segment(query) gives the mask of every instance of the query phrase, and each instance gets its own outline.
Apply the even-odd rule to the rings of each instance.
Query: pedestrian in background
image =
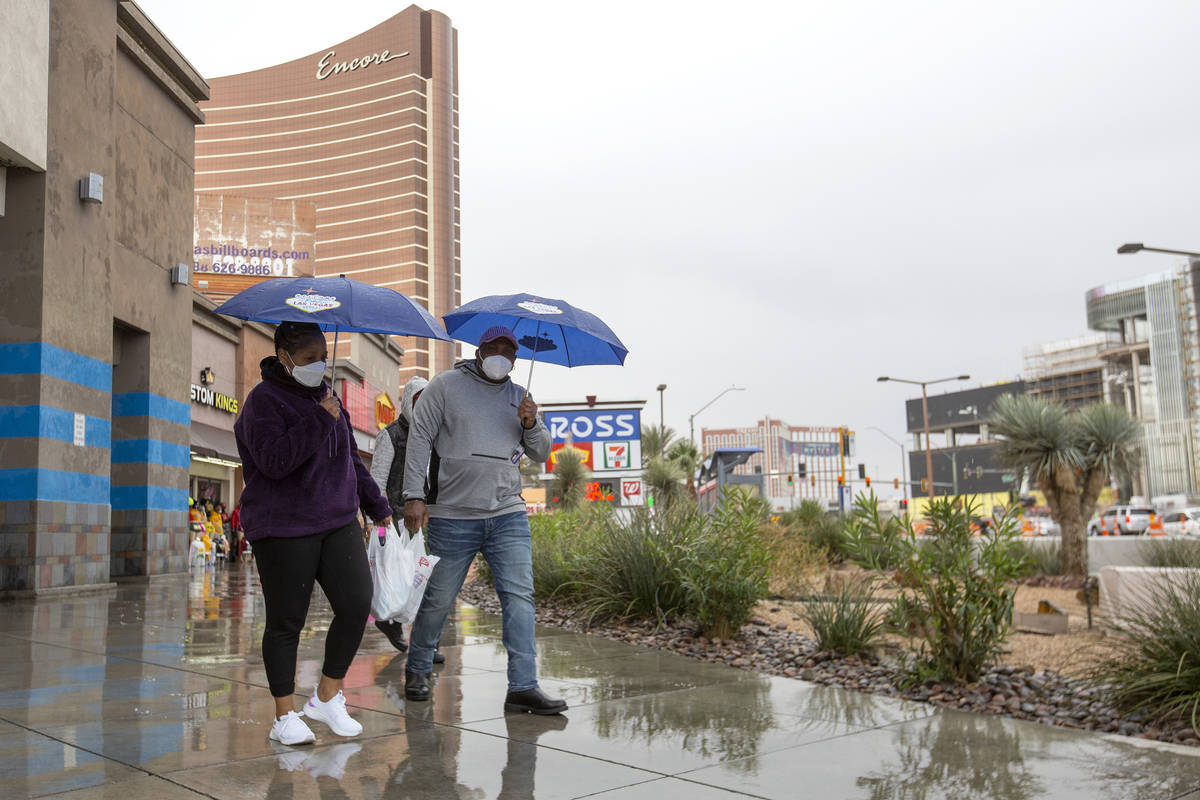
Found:
[[[402,395],[400,412],[395,420],[378,433],[372,460],[371,475],[387,498],[395,516],[403,517],[403,485],[408,436],[415,403],[428,383],[426,379],[414,376],[405,385]],[[404,638],[402,624],[398,621],[387,621],[375,619],[375,625],[401,653],[407,651],[408,645]],[[444,655],[439,651],[434,654],[433,663],[444,663]]]
[[[320,682],[304,707],[304,716],[326,723],[338,736],[361,734],[362,726],[347,714],[341,685],[360,643],[370,609],[372,581],[357,515],[362,507],[379,525],[391,523],[391,510],[360,458],[348,417],[325,378],[327,351],[324,335],[316,324],[283,322],[275,331],[275,353],[259,363],[263,380],[247,396],[234,428],[245,480],[240,520],[253,547],[266,607],[266,624],[262,642],[263,660],[277,712],[269,738],[289,745],[313,742],[313,734],[294,708],[295,675],[299,637],[305,622],[314,581],[320,584],[335,614],[327,632]]]

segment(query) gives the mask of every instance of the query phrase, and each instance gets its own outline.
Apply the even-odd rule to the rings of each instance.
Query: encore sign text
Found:
[[[398,54],[393,54],[386,49],[381,52],[352,59],[349,61],[331,62],[335,55],[335,51],[330,51],[319,60],[316,75],[317,80],[323,80],[331,75],[365,68],[374,64],[380,64],[410,55],[408,51]]]

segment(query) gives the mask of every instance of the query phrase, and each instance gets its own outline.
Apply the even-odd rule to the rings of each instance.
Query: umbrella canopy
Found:
[[[451,341],[443,328],[427,310],[408,296],[385,287],[379,287],[342,277],[271,279],[243,290],[216,309],[216,313],[248,320],[277,324],[283,321],[316,323],[325,331],[366,332],[420,337]]]
[[[512,329],[518,340],[517,357],[570,367],[584,365],[623,364],[628,350],[608,326],[597,317],[562,300],[527,294],[487,296],[470,302],[443,316],[447,330],[453,338],[474,345],[489,327],[503,325]]]

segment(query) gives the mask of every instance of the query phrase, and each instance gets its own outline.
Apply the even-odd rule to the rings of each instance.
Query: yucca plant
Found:
[[[1129,712],[1141,711],[1157,722],[1183,717],[1200,733],[1200,576],[1189,572],[1177,582],[1160,584],[1134,605],[1121,619],[1109,621],[1117,635],[1108,637],[1110,648],[1106,658],[1098,663],[1088,674],[1092,680],[1107,687],[1108,695],[1120,707]]]
[[[554,467],[554,476],[552,484],[552,491],[556,507],[567,510],[575,510],[580,508],[586,500],[586,485],[590,478],[590,473],[583,460],[583,456],[575,448],[565,447],[558,452]]]
[[[685,475],[681,467],[674,462],[662,456],[656,456],[648,461],[643,472],[643,477],[645,484],[657,507],[667,507],[687,496],[685,484]]]
[[[1200,569],[1200,541],[1183,539],[1167,539],[1153,542],[1143,552],[1143,558],[1147,566],[1158,567],[1174,567],[1196,569]]]
[[[648,426],[644,425],[641,429],[641,446],[643,459],[647,461],[653,458],[665,455],[668,449],[675,439],[675,433],[672,428],[660,426]]]
[[[1034,397],[1005,395],[995,401],[989,424],[992,433],[999,437],[998,454],[1000,461],[1015,470],[1028,475],[1046,497],[1053,518],[1061,526],[1063,574],[1079,577],[1087,576],[1087,521],[1093,513],[1098,496],[1112,475],[1129,475],[1136,469],[1139,456],[1140,424],[1121,408],[1105,404],[1096,404],[1070,411],[1061,403]]]
[[[858,583],[848,582],[843,585],[839,594],[825,598],[817,598],[805,601],[799,609],[801,618],[811,627],[821,649],[840,652],[847,655],[866,653],[880,642],[884,629],[886,615],[876,601],[873,587],[867,582]]]

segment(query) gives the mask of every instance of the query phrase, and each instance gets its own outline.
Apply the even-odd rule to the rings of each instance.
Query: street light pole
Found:
[[[694,445],[694,418],[705,410],[728,392],[733,391],[745,391],[744,387],[731,386],[724,390],[694,413],[689,416],[690,440]]]
[[[667,386],[664,382],[656,387],[660,395],[660,431],[663,436],[665,436],[665,420],[663,411],[664,407],[663,402],[663,394]]]
[[[877,379],[878,382],[898,382],[921,386],[922,392],[922,401],[923,423],[925,442],[925,454],[928,495],[928,499],[932,502],[934,498],[934,484],[932,472],[932,459],[927,394],[927,385],[957,380],[969,380],[969,374],[952,377],[928,381],[916,381],[886,376],[882,376]]]

